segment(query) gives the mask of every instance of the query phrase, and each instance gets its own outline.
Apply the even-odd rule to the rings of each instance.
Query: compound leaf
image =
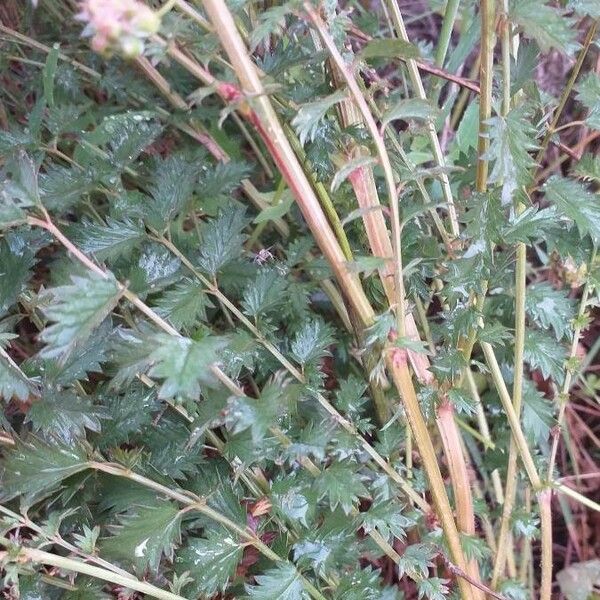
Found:
[[[111,275],[104,278],[90,273],[85,276],[71,276],[72,284],[58,287],[48,291],[54,301],[48,306],[44,308],[44,313],[53,324],[45,328],[41,334],[41,338],[47,345],[39,354],[45,358],[59,358],[63,360],[69,356],[76,346],[82,345],[109,314],[118,302],[120,291],[116,281]]]
[[[257,586],[246,585],[247,600],[305,600],[309,595],[304,591],[304,587],[300,575],[293,565],[289,564],[280,564],[275,568],[267,570],[263,575],[256,576]]]
[[[193,581],[188,589],[188,595],[195,597],[199,596],[212,597],[216,594],[225,592],[229,579],[234,575],[243,554],[243,547],[230,536],[227,531],[217,530],[208,530],[206,538],[190,538],[185,545],[177,553],[175,563],[179,571],[188,572]]]
[[[101,546],[102,550],[108,556],[129,562],[133,562],[138,570],[143,571],[147,569],[156,572],[163,554],[169,558],[173,555],[174,546],[180,538],[180,532],[181,512],[175,503],[163,501],[154,505],[136,507],[125,515],[121,517],[119,526],[115,528],[115,535],[105,538]]]

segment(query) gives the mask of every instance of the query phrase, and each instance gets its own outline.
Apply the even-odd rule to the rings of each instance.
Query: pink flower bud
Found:
[[[144,47],[144,39],[157,32],[160,26],[160,17],[147,6],[138,0],[81,0],[80,5],[80,11],[75,18],[86,24],[82,33],[83,37],[91,37],[91,46],[94,51],[105,54],[119,53],[128,58],[136,57],[143,53]]]

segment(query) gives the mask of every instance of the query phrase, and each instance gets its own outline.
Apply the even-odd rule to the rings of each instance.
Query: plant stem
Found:
[[[552,120],[540,145],[540,148],[536,157],[536,163],[540,163],[543,157],[552,136],[555,132],[565,107],[582,67],[586,56],[592,44],[595,37],[599,22],[596,19],[587,33],[582,48],[579,53],[575,64],[572,69],[571,74],[561,95]]]
[[[521,426],[520,421],[512,402],[491,345],[486,342],[481,342],[481,346],[509,423],[513,438],[518,449],[520,456],[533,488],[537,495],[540,509],[541,533],[541,583],[540,596],[541,600],[550,600],[552,584],[552,530],[551,495],[548,490],[543,488],[543,484],[538,473]]]
[[[515,329],[514,352],[514,374],[512,404],[519,419],[521,414],[524,368],[525,318],[526,283],[526,245],[518,242],[516,252],[515,285]],[[498,551],[495,558],[491,586],[496,589],[499,579],[503,575],[508,554],[512,547],[510,543],[511,533],[511,519],[515,501],[518,481],[517,464],[518,451],[513,437],[511,438],[509,452],[503,507],[497,544]],[[503,0],[502,30],[501,34],[503,86],[502,114],[505,118],[510,109],[511,100],[510,87],[510,27],[508,17],[508,0]],[[523,210],[523,205],[519,202],[516,208],[517,215]]]
[[[573,361],[577,355],[577,351],[582,331],[582,320],[584,319],[591,290],[591,283],[588,279],[584,287],[578,310],[577,323],[573,331],[573,336],[568,361]],[[559,412],[557,418],[557,427],[561,428],[569,398],[569,392],[573,377],[573,372],[571,368],[567,368],[564,381],[560,393],[553,399],[559,403]],[[548,466],[548,480],[552,479],[560,437],[558,432],[553,437]],[[596,254],[595,247],[590,262],[590,270],[595,260]]]
[[[485,342],[481,342],[481,346],[489,369],[490,369],[492,377],[510,426],[513,438],[514,438],[526,471],[534,490],[538,491],[542,486],[542,482],[534,462],[512,401],[491,344]]]
[[[452,234],[457,238],[460,233],[457,215],[449,180],[446,173],[443,170],[440,176],[442,187],[443,195],[447,204],[447,208],[450,220]],[[403,19],[397,0],[385,0],[390,11],[396,32],[397,36],[404,41],[409,41]],[[409,75],[417,97],[423,100],[427,100],[426,94],[416,61],[409,58],[406,62]],[[427,123],[427,129],[435,160],[438,166],[442,168],[446,166],[445,160],[433,121],[429,120]]]
[[[402,271],[401,236],[398,196],[392,167],[382,134],[379,130],[358,83],[346,64],[321,18],[309,2],[305,2],[303,6],[313,25],[317,30],[335,65],[337,70],[348,86],[353,99],[374,142],[381,166],[384,172],[391,214],[392,232],[392,246],[394,261],[394,278],[398,336],[402,337],[406,335],[405,321],[406,317],[406,309],[403,276]]]
[[[487,152],[489,145],[489,139],[487,133],[488,128],[487,121],[491,118],[494,39],[494,0],[480,0],[481,33],[480,50],[480,93],[479,116],[478,153],[475,189],[479,192],[485,192],[487,188],[488,166]]]
[[[126,577],[113,571],[91,565],[79,560],[60,556],[40,550],[21,546],[13,560],[18,563],[38,563],[93,577],[110,583],[122,586],[161,600],[186,600],[185,598],[141,581],[132,576]],[[13,543],[4,538],[0,538],[0,544],[8,548],[14,547]],[[10,560],[11,556],[8,552],[0,552],[0,561]]]
[[[435,62],[436,66],[442,68],[444,64],[459,8],[460,0],[447,0],[442,23],[435,52]]]

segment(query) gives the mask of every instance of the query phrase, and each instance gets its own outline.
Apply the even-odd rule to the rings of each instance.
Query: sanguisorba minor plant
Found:
[[[145,4],[138,0],[40,0],[32,5],[8,2],[0,12],[0,63],[4,88],[0,96],[0,396],[3,400],[0,560],[7,599],[185,598],[332,599],[552,598],[555,586],[553,521],[574,502],[599,511],[600,506],[561,479],[557,466],[566,410],[581,367],[581,340],[600,290],[596,245],[600,239],[600,159],[591,152],[600,124],[600,79],[593,69],[600,5],[594,0],[547,4],[538,0],[446,0],[415,3],[382,2],[173,0]],[[550,52],[570,65],[556,95],[537,86],[533,74]],[[565,145],[562,133],[581,129],[577,147]],[[425,19],[436,29],[433,43],[423,38]],[[412,26],[407,26],[404,4],[411,4]]]

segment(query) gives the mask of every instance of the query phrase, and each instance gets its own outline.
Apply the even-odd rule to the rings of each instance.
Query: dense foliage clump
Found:
[[[593,311],[599,298],[600,162],[595,153],[600,125],[600,79],[596,72],[599,9],[595,1],[485,0],[356,3],[185,1],[41,0],[31,4],[8,1],[0,10],[0,334],[2,593],[9,599],[197,598],[332,599],[552,598],[559,588],[568,599],[588,597],[600,580],[600,569],[582,532],[597,504],[585,477],[597,471],[598,383],[592,372],[598,345]],[[547,76],[555,65],[567,65],[557,86]]]

